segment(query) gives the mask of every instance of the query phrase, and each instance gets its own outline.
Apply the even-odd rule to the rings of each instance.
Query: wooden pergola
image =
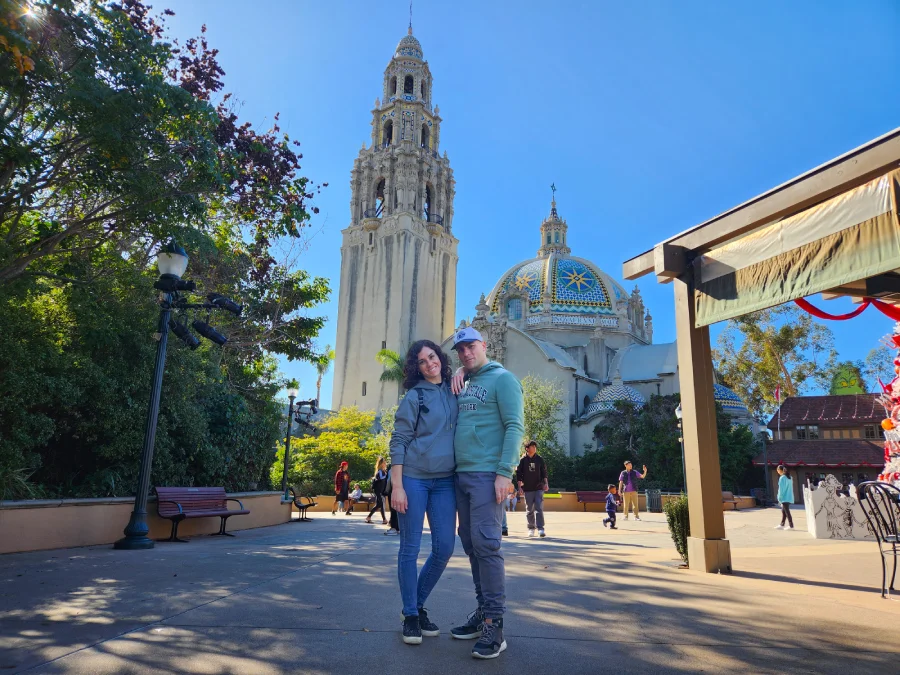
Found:
[[[826,297],[877,298],[892,304],[900,300],[900,224],[897,207],[900,195],[900,129],[895,130],[707,221],[671,237],[623,264],[623,278],[634,279],[653,273],[659,283],[672,283],[674,290],[678,357],[691,534],[688,543],[689,567],[710,572],[731,572],[730,546],[725,536],[709,330],[711,324],[818,293]]]

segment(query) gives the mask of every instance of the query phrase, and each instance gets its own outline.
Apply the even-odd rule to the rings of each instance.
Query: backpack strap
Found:
[[[424,408],[424,392],[419,388],[415,388],[418,396],[418,407],[416,421],[414,427],[414,433],[416,433],[423,408]]]

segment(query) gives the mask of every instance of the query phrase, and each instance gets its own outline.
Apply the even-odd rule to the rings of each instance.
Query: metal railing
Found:
[[[364,212],[364,218],[380,218],[382,214],[383,210],[383,206],[378,206],[380,207],[367,209]]]

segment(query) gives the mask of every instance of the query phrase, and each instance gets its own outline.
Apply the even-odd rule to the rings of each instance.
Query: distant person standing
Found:
[[[616,511],[619,501],[617,495],[617,489],[615,485],[609,483],[608,488],[608,494],[606,500],[606,507],[607,517],[602,521],[605,527],[609,527],[611,529],[616,529]]]
[[[784,465],[780,465],[776,468],[779,475],[777,498],[781,506],[782,512],[782,517],[781,524],[774,528],[779,530],[789,529],[794,530],[792,518],[791,509],[794,493],[793,481]],[[785,528],[785,522],[789,524]]]
[[[386,485],[387,473],[386,462],[383,457],[379,457],[376,463],[375,472],[372,479],[372,488],[375,499],[375,503],[368,515],[365,522],[370,523],[373,515],[380,510],[383,524],[388,524],[385,514],[384,507],[384,492]]]
[[[334,477],[335,499],[333,506],[332,515],[334,515],[338,507],[343,511],[345,507],[345,503],[349,505],[349,495],[350,477],[348,469],[349,465],[347,461],[342,461]]]
[[[643,466],[643,473],[639,473],[634,469],[630,460],[624,462],[625,470],[620,473],[618,489],[623,501],[623,506],[624,520],[629,520],[629,510],[633,509],[636,520],[640,520],[639,511],[639,502],[637,488],[637,479],[646,479],[647,469],[646,465]]]
[[[537,452],[537,443],[533,440],[529,440],[525,446],[525,455],[521,458],[516,473],[519,488],[524,492],[526,503],[526,513],[528,532],[528,537],[534,537],[536,527],[540,537],[545,537],[543,505],[543,494],[548,488],[548,474],[545,462]]]

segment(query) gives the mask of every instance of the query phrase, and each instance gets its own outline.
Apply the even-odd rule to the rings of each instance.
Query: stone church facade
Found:
[[[384,73],[382,95],[373,105],[371,143],[362,147],[351,171],[351,223],[343,232],[334,382],[333,409],[354,404],[365,410],[378,410],[396,403],[400,393],[398,383],[379,381],[383,368],[375,358],[383,347],[402,352],[415,339],[449,334],[455,329],[457,241],[452,232],[455,184],[447,153],[440,154],[441,117],[432,97],[433,79],[419,42],[410,31],[400,42]]]

